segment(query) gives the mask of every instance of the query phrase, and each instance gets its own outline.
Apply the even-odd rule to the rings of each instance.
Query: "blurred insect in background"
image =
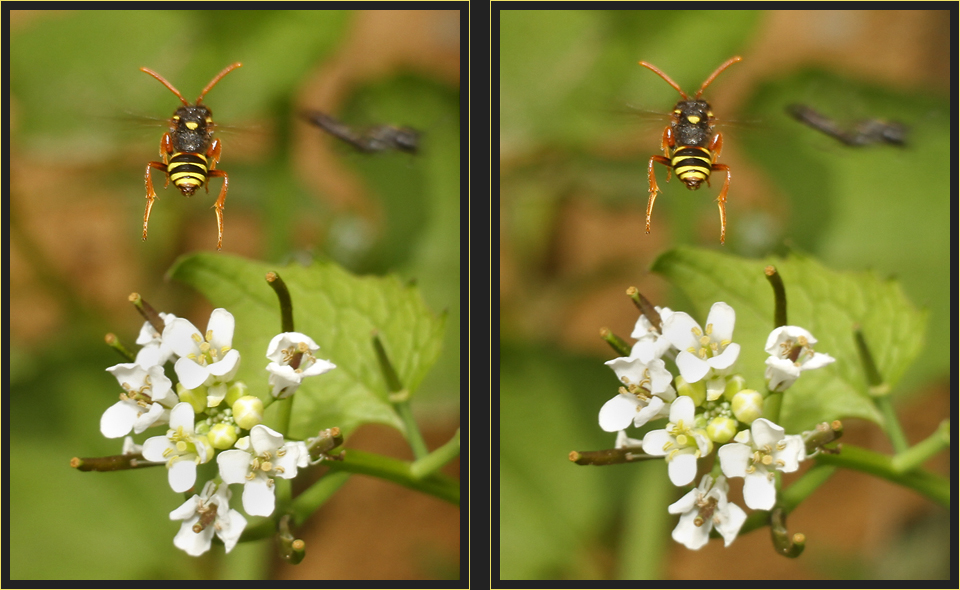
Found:
[[[415,154],[419,146],[419,132],[409,127],[398,127],[387,125],[380,125],[371,127],[358,131],[329,115],[319,111],[305,111],[302,116],[311,123],[332,135],[353,146],[362,153],[369,153],[382,152],[391,149]]]
[[[157,73],[145,67],[140,70],[157,79],[176,95],[184,105],[176,110],[169,122],[169,131],[161,137],[160,152],[163,162],[152,161],[147,164],[145,178],[147,204],[143,224],[143,240],[147,239],[148,220],[156,197],[151,178],[151,167],[165,172],[165,189],[171,181],[186,196],[192,196],[199,187],[204,186],[209,194],[209,177],[223,177],[223,184],[218,198],[213,206],[216,210],[218,229],[217,249],[221,250],[223,234],[223,208],[228,188],[228,173],[215,168],[221,157],[222,146],[219,140],[213,138],[215,126],[210,109],[201,103],[204,96],[226,75],[234,69],[241,67],[242,63],[235,63],[228,66],[213,78],[203,90],[194,105],[187,102],[176,88]]]
[[[717,200],[721,219],[721,232],[720,241],[724,244],[726,222],[725,203],[730,181],[730,168],[726,165],[717,163],[722,147],[722,134],[713,132],[715,117],[708,102],[700,98],[704,90],[721,72],[734,63],[741,61],[741,56],[735,56],[720,65],[704,82],[692,99],[671,79],[663,72],[651,64],[640,60],[639,64],[653,71],[679,92],[683,100],[675,104],[670,125],[664,129],[661,145],[664,155],[651,155],[648,166],[649,195],[646,216],[646,233],[650,233],[650,224],[653,207],[659,188],[655,179],[654,164],[658,162],[668,167],[668,182],[671,169],[690,190],[698,189],[705,180],[709,187],[709,178],[712,171],[721,171],[727,175]]]
[[[903,147],[906,143],[907,128],[904,124],[897,122],[889,122],[878,119],[869,119],[857,122],[852,130],[844,128],[833,120],[808,106],[800,104],[792,104],[787,107],[787,112],[797,120],[816,130],[836,139],[847,146],[858,147],[876,143],[886,143]]]

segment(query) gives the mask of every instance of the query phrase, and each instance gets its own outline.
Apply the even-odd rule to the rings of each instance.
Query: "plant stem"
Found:
[[[895,455],[892,460],[892,468],[899,473],[906,473],[912,471],[920,466],[927,460],[944,449],[950,448],[950,420],[944,420],[930,436],[912,447]]]
[[[452,439],[424,457],[413,462],[411,466],[411,473],[415,478],[420,479],[437,471],[455,458],[460,455],[460,431],[458,428]]]
[[[907,473],[901,473],[894,468],[893,458],[886,455],[851,445],[843,445],[841,452],[837,454],[826,454],[822,453],[815,458],[818,464],[832,465],[860,471],[874,475],[916,491],[945,507],[950,507],[950,483],[948,479],[922,470],[914,470]]]
[[[903,453],[909,448],[909,444],[903,431],[889,396],[875,397],[874,402],[884,418],[883,424],[884,430],[890,439],[896,453]]]
[[[460,494],[460,482],[456,479],[439,473],[435,473],[422,478],[415,477],[411,470],[411,463],[405,461],[352,449],[345,452],[343,460],[324,462],[334,473],[339,471],[369,475],[381,478],[418,491],[432,495],[459,506]]]

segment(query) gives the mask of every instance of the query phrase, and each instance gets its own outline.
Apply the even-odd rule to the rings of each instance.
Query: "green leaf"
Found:
[[[652,268],[684,291],[697,309],[694,319],[702,324],[713,302],[725,301],[737,312],[734,340],[742,346],[737,366],[752,389],[764,389],[765,340],[773,328],[773,294],[763,272],[767,264],[775,265],[786,287],[788,324],[804,327],[818,339],[816,350],[833,356],[837,361],[824,368],[807,372],[785,393],[781,413],[781,424],[791,432],[807,429],[821,421],[852,417],[881,422],[881,416],[870,399],[867,382],[855,345],[853,327],[859,324],[884,380],[893,388],[922,347],[927,313],[914,308],[895,281],[881,279],[869,272],[838,272],[827,269],[813,259],[794,253],[786,258],[746,259],[694,248],[678,248],[661,255]]]
[[[373,331],[377,331],[404,387],[413,393],[439,355],[445,320],[444,316],[437,317],[425,306],[417,288],[402,284],[397,277],[357,277],[330,262],[316,262],[306,267],[294,264],[281,267],[221,254],[201,253],[186,256],[178,260],[170,271],[170,276],[197,289],[216,305],[230,311],[237,321],[233,344],[242,354],[241,367],[237,378],[246,382],[253,393],[269,399],[265,353],[270,339],[281,331],[278,299],[264,278],[267,272],[275,271],[287,285],[293,302],[295,330],[311,337],[321,347],[318,356],[335,362],[337,370],[304,381],[294,398],[290,435],[298,438],[314,435],[320,429],[336,426],[348,432],[361,423],[374,422],[388,424],[402,430],[401,423],[387,399],[387,387],[378,365],[371,338]]]

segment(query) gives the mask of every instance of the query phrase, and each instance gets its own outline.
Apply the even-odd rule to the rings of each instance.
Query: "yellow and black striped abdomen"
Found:
[[[695,188],[710,177],[713,158],[711,151],[704,147],[690,146],[677,147],[671,157],[671,165],[677,177],[691,188]]]
[[[203,154],[190,152],[177,152],[172,155],[167,167],[167,172],[172,183],[184,193],[189,195],[206,182],[208,175],[208,160]]]

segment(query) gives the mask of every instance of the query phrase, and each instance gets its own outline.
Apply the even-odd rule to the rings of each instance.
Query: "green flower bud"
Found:
[[[237,428],[231,424],[221,423],[217,423],[211,427],[207,436],[213,448],[222,450],[231,448],[236,442],[238,438]]]
[[[195,413],[199,413],[204,412],[207,406],[207,386],[201,386],[192,390],[184,387],[180,382],[176,384],[177,393],[181,402],[189,403],[193,408]]]
[[[717,443],[725,443],[732,439],[737,434],[737,421],[731,418],[723,417],[715,417],[706,427],[707,436],[713,441]]]
[[[258,398],[254,396],[244,396],[236,400],[232,407],[234,419],[237,425],[246,430],[250,430],[262,421],[264,412],[263,402]]]
[[[727,401],[731,401],[736,393],[744,389],[746,384],[745,378],[741,375],[737,374],[728,378],[724,391],[723,396]]]
[[[734,395],[731,404],[731,408],[734,414],[739,421],[745,424],[750,424],[755,420],[761,416],[763,407],[763,397],[759,392],[749,389],[743,389]]]
[[[706,399],[706,387],[703,380],[692,384],[688,382],[678,375],[675,380],[676,387],[678,395],[690,397],[694,402],[695,406],[701,406]]]
[[[249,387],[243,382],[237,381],[230,386],[225,399],[228,407],[232,407],[236,401],[242,397],[249,395]]]

